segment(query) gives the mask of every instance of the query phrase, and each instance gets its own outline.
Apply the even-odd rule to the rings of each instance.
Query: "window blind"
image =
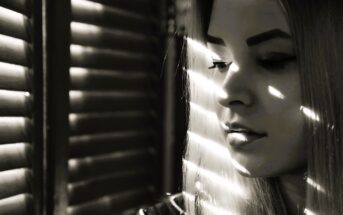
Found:
[[[29,2],[25,0],[2,0],[0,3],[0,215],[7,215],[32,214],[33,204],[32,184],[33,174],[31,163],[34,146],[31,139],[32,127],[32,82],[32,61],[30,56],[32,55],[31,24],[30,11],[28,7]]]
[[[157,34],[157,16],[152,15],[157,3],[153,0],[112,1],[106,0],[72,0],[71,47],[71,62],[70,75],[71,79],[70,102],[70,147],[68,192],[69,200],[68,214],[73,215],[100,214],[115,214],[148,203],[152,200],[156,184],[156,178],[158,173],[156,162],[157,131],[158,119],[157,108],[158,100],[159,57],[160,46]]]

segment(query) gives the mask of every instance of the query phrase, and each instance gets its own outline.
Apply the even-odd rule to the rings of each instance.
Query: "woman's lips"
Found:
[[[250,144],[262,138],[266,137],[266,135],[264,134],[253,133],[245,132],[230,132],[228,133],[227,134],[227,140],[232,147],[237,149],[249,144]]]
[[[254,131],[246,126],[236,123],[228,124],[230,123],[226,123],[222,126],[226,135],[226,139],[230,145],[234,148],[238,149],[244,146],[252,143],[258,140],[267,136],[267,134]]]

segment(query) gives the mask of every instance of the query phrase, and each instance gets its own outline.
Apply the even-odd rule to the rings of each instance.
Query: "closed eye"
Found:
[[[268,57],[257,59],[258,64],[264,68],[270,70],[280,70],[284,69],[287,65],[287,64],[296,60],[296,56],[282,53],[272,53],[267,56]]]
[[[212,64],[213,65],[207,68],[210,69],[222,69],[227,68],[233,63],[231,62],[217,61],[213,61]]]

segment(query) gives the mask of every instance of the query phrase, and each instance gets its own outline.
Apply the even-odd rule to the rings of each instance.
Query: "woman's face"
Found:
[[[293,43],[288,24],[282,9],[276,0],[214,0],[207,38],[207,46],[219,56],[214,59],[211,66],[214,71],[214,81],[220,88],[216,94],[217,102],[216,110],[222,133],[229,148],[233,159],[248,171],[250,176],[275,176],[293,171],[303,166],[306,159],[306,149],[305,144],[302,140],[304,118],[301,112],[301,95],[299,77]]]

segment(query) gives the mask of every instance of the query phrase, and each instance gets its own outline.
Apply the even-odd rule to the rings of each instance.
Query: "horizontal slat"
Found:
[[[30,90],[30,86],[29,81],[30,81],[31,71],[26,67],[5,63],[0,62],[0,89],[4,89],[22,91],[28,91]]]
[[[29,15],[29,7],[28,7],[31,0],[1,0],[0,5],[7,8],[18,12],[24,14]]]
[[[141,69],[143,70],[147,70],[156,68],[157,64],[157,60],[156,56],[143,54],[138,52],[130,52],[116,51],[108,49],[102,49],[90,47],[75,45],[71,45],[70,49],[71,51],[71,61],[72,67],[86,67],[100,69],[135,70]]]
[[[96,2],[113,7],[135,12],[136,13],[142,14],[148,16],[150,16],[155,15],[155,14],[157,10],[156,5],[157,1],[153,0],[129,0],[131,1],[123,0],[115,0],[117,1],[109,0],[91,0],[95,2]]]
[[[136,188],[143,187],[150,185],[152,181],[150,173],[152,171],[148,168],[145,172],[132,171],[124,173],[119,173],[103,177],[76,183],[72,183],[68,185],[69,201],[69,205],[73,205],[80,204],[85,202],[94,200],[100,198],[104,196],[113,194],[127,190]]]
[[[97,156],[74,159],[69,159],[69,181],[74,182],[88,179],[94,177],[99,176],[106,175],[127,170],[128,169],[139,169],[148,168],[153,165],[153,158],[151,153],[146,149],[142,149],[144,150],[140,150],[121,152],[115,152],[107,154]]]
[[[9,10],[0,6],[0,34],[8,35],[9,36],[22,39],[26,41],[30,40],[28,32],[30,32],[28,30],[30,27],[30,23],[26,16],[11,10]]]
[[[31,108],[31,97],[29,93],[27,92],[23,92],[4,90],[0,90],[0,116],[27,116],[30,114]]]
[[[72,20],[79,22],[93,24],[109,28],[126,30],[136,32],[153,34],[153,32],[156,32],[156,20],[149,19],[145,16],[135,13],[128,11],[110,7],[105,5],[85,0],[72,0]]]
[[[146,148],[151,146],[156,137],[153,130],[148,130],[139,132],[137,131],[126,132],[108,133],[92,135],[76,136],[69,138],[70,146],[70,158],[76,158],[95,155],[104,154],[109,152],[118,151],[122,151],[136,149],[141,149]]]
[[[22,40],[7,36],[3,35],[0,35],[0,61],[2,61],[7,63],[20,64],[18,65],[28,66],[30,65],[30,61],[29,57],[31,52],[30,48],[31,49],[29,44]]]
[[[157,38],[150,35],[141,35],[136,33],[128,32],[123,31],[115,29],[102,28],[94,25],[87,24],[75,22],[72,22],[71,25],[72,35],[71,33],[72,43],[75,44],[103,48],[108,48],[112,49],[125,50],[134,52],[140,49],[140,52],[149,53],[157,52]]]
[[[0,117],[0,144],[8,143],[27,142],[29,141],[30,133],[31,122],[28,118],[20,117]]]
[[[31,191],[31,186],[29,183],[31,180],[32,174],[30,170],[28,169],[14,169],[16,170],[12,170],[0,172],[0,199],[2,199],[6,198],[20,194],[27,193]],[[0,210],[1,212],[1,207]]]
[[[118,212],[117,213],[132,207],[136,207],[139,205],[146,204],[152,201],[153,197],[152,192],[150,188],[142,188],[140,189],[130,190],[113,195],[103,197],[94,201],[86,203],[72,207],[68,207],[68,215],[92,215],[96,214],[107,215],[113,215],[114,212]]]
[[[70,114],[69,117],[70,126],[71,134],[74,135],[100,133],[116,131],[135,130],[144,130],[155,126],[155,120],[151,112],[119,112],[117,113],[112,113],[90,114]]]
[[[140,111],[153,109],[156,104],[156,95],[148,92],[119,92],[111,91],[113,92],[103,91],[96,92],[84,91],[70,91],[70,98],[71,112],[75,113],[88,112],[116,111],[127,111],[136,110]],[[1,100],[1,90],[0,92],[0,102]],[[0,106],[0,115],[1,113],[1,104]]]
[[[30,165],[30,158],[32,154],[32,146],[26,143],[14,143],[16,144],[12,144],[0,145],[0,156],[1,160],[0,165],[0,171],[8,170],[13,169],[27,167],[31,166]],[[1,181],[1,176],[0,179]]]
[[[74,68],[76,67],[70,69],[71,83],[71,89],[74,90],[156,90],[156,86],[157,78],[155,74],[149,74],[149,72],[139,71],[140,72],[130,71],[131,72],[125,71],[100,70],[81,68]]]
[[[0,200],[0,215],[29,215],[33,214],[32,206],[33,204],[33,199],[32,195],[28,194],[22,194],[8,198]]]

